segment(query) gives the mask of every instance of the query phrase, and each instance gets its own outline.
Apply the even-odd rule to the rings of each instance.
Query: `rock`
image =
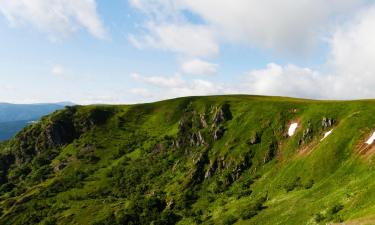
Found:
[[[200,120],[200,124],[201,128],[206,128],[208,125],[204,114],[200,114],[199,116]]]
[[[190,146],[192,147],[197,146],[201,146],[205,145],[205,140],[204,140],[202,135],[200,131],[193,133],[192,134],[189,141],[190,142]]]
[[[65,160],[59,163],[59,164],[55,166],[53,170],[54,170],[55,174],[56,173],[60,171],[65,168],[68,164],[68,162],[69,161]]]
[[[304,130],[301,138],[299,141],[299,145],[301,145],[307,143],[312,140],[313,136],[313,131],[310,124],[309,123],[309,127]]]
[[[169,200],[166,205],[166,209],[172,209],[173,205],[174,205],[174,201],[173,200]]]
[[[329,118],[323,117],[322,120],[321,124],[323,129],[326,129],[333,126],[335,122],[335,120],[331,118]]]
[[[207,161],[207,154],[205,153],[198,153],[193,159],[193,163],[194,165],[189,173],[189,179],[188,186],[202,182],[204,178],[205,173],[204,172],[204,167]]]
[[[225,129],[221,126],[219,127],[214,130],[213,137],[214,141],[216,141],[222,138],[225,132]]]
[[[248,142],[249,145],[254,145],[260,143],[261,139],[261,138],[259,134],[260,133],[255,133],[250,139]]]
[[[77,136],[75,129],[72,122],[67,121],[57,121],[53,123],[47,126],[47,127],[43,133],[41,138],[45,138],[46,142],[46,145],[44,146],[46,149],[59,147],[72,142]]]
[[[192,127],[192,123],[191,121],[186,119],[187,118],[182,118],[179,122],[179,131],[182,133],[188,132]]]
[[[210,162],[210,165],[205,174],[205,179],[207,179],[211,177],[212,177],[215,172],[217,168],[217,161],[215,160],[212,162]]]
[[[179,164],[180,160],[177,160],[172,168],[172,172],[175,172]]]
[[[216,110],[215,114],[213,118],[213,126],[216,127],[220,125],[221,123],[232,119],[232,115],[230,110],[230,106],[229,104],[225,104],[219,108],[216,108]]]

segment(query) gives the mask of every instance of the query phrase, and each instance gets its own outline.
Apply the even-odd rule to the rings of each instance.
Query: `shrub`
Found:
[[[223,225],[231,225],[237,222],[238,219],[234,216],[232,215],[227,215],[224,219],[223,217],[222,224]]]
[[[325,220],[325,216],[321,213],[316,213],[314,217],[314,221],[317,223],[319,223]]]
[[[329,210],[329,212],[331,215],[335,215],[336,214],[344,208],[344,206],[340,203],[336,204]]]
[[[305,183],[304,187],[305,189],[309,189],[313,187],[314,183],[315,182],[311,179]]]
[[[241,219],[246,220],[251,218],[258,214],[258,212],[264,209],[264,204],[267,198],[265,197],[263,197],[256,200],[245,207],[246,209],[247,210],[243,211],[240,213]]]

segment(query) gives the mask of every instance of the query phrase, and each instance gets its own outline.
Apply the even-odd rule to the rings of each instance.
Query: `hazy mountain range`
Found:
[[[15,135],[19,131],[29,123],[33,121],[39,120],[43,116],[51,113],[56,110],[64,108],[64,106],[69,105],[73,105],[73,103],[67,102],[60,102],[62,103],[42,104],[20,104],[0,103],[0,141],[8,139]]]

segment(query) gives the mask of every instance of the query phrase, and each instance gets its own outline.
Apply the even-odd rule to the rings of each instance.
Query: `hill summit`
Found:
[[[49,224],[224,224],[299,224],[375,224],[375,173],[373,161],[375,146],[371,138],[375,130],[375,101],[319,101],[274,97],[250,96],[211,96],[182,98],[147,104],[112,106],[68,106],[26,127],[11,140],[0,144],[0,224]]]

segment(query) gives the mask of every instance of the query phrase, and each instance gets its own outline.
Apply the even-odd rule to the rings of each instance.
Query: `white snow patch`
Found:
[[[290,136],[290,137],[294,135],[296,128],[297,130],[298,124],[299,123],[292,123],[289,128],[288,131],[288,136]]]
[[[370,145],[373,144],[374,140],[375,142],[375,131],[372,136],[367,140],[366,144]]]
[[[322,141],[326,138],[332,133],[333,129],[325,133],[323,138],[320,140]]]

